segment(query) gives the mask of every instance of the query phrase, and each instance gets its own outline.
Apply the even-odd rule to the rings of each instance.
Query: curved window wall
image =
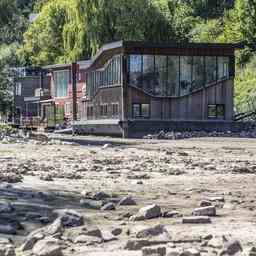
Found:
[[[147,93],[154,96],[167,97],[169,96],[174,97],[184,96],[218,81],[229,79],[230,69],[230,57],[220,56],[221,57],[211,56],[179,56],[149,55],[130,55],[128,65],[128,81],[129,85],[142,89]]]
[[[112,58],[102,69],[100,69],[87,73],[86,86],[86,91],[89,98],[94,96],[99,88],[103,88],[113,86],[117,86],[122,84],[122,59],[121,55],[117,55]]]

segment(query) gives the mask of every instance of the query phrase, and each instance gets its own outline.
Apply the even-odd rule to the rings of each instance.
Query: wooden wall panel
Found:
[[[131,87],[129,87],[129,118],[132,119],[132,103],[151,103],[151,119],[172,120],[207,120],[208,104],[225,104],[226,112],[226,120],[232,120],[233,112],[233,81],[229,80],[209,87],[204,90],[200,90],[190,95],[179,98],[163,98],[151,97],[139,90]]]

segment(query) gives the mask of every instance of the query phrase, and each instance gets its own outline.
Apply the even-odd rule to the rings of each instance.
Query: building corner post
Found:
[[[74,135],[75,133],[74,122],[77,121],[77,63],[75,62],[73,63],[72,64],[71,70],[72,76],[72,134]]]
[[[122,75],[123,73],[122,80],[122,127],[122,137],[125,138],[129,138],[129,134],[128,115],[128,86],[127,79],[128,75],[127,64],[127,55],[124,53],[122,57]]]

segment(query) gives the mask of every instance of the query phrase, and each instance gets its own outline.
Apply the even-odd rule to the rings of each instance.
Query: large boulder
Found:
[[[37,242],[34,246],[32,252],[37,256],[63,256],[60,244],[59,245],[59,240],[49,237],[47,238],[46,238]]]

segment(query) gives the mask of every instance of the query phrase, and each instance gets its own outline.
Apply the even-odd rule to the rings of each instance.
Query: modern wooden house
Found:
[[[46,70],[50,79],[50,99],[41,102],[42,114],[42,118],[48,122],[48,126],[52,126],[61,125],[65,122],[70,122],[73,118],[73,98],[74,94],[73,93],[72,74],[75,73],[76,80],[75,91],[75,98],[76,102],[75,105],[76,119],[80,120],[81,116],[85,116],[84,110],[82,108],[82,99],[85,94],[85,86],[86,76],[85,69],[88,65],[87,61],[82,61],[75,64],[75,70],[71,69],[74,68],[74,64],[59,64],[51,65],[43,67],[44,70]]]
[[[50,97],[49,91],[50,87],[50,82],[48,78],[43,75],[41,68],[29,67],[19,67],[17,68],[12,68],[11,71],[14,83],[13,101],[14,105],[13,118],[13,123],[20,126],[28,124],[39,124],[41,115],[40,110],[40,101],[47,99]]]
[[[84,111],[79,121],[74,124],[78,132],[88,133],[121,134],[125,137],[135,136],[139,134],[155,132],[162,130],[188,130],[192,129],[221,130],[229,129],[233,122],[235,61],[235,49],[241,45],[231,44],[199,43],[177,44],[156,44],[152,43],[120,41],[103,46],[95,57],[88,61],[85,69],[86,83],[86,93],[82,99],[81,107]]]

